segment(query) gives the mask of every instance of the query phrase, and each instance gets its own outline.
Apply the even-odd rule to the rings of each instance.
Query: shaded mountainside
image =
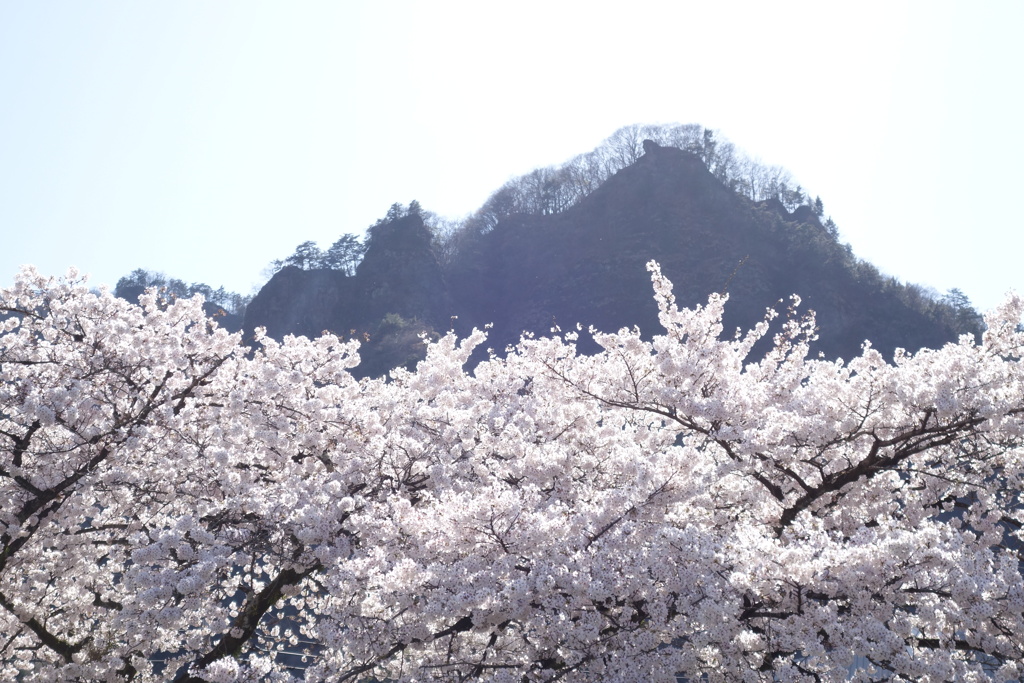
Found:
[[[245,330],[250,333],[258,326],[264,326],[269,336],[279,339],[288,334],[316,337],[326,332],[360,340],[362,362],[356,372],[363,375],[382,375],[393,367],[411,365],[422,357],[421,333],[436,335],[436,330],[447,330],[454,307],[441,268],[431,248],[431,235],[418,213],[385,220],[371,228],[365,255],[351,277],[341,270],[321,269],[304,270],[293,266],[284,267],[273,276],[248,305],[245,318]]]
[[[247,330],[263,324],[274,338],[287,334],[317,335],[324,331],[366,339],[364,374],[381,374],[392,366],[412,363],[419,355],[417,332],[446,332],[454,315],[460,333],[493,322],[489,345],[498,349],[515,342],[523,331],[546,335],[554,323],[566,328],[580,323],[607,330],[636,325],[648,335],[659,331],[646,262],[656,260],[675,285],[676,298],[682,307],[703,303],[711,292],[729,291],[726,326],[747,328],[763,318],[766,307],[785,309],[793,292],[803,297],[802,310],[815,310],[822,333],[815,349],[830,357],[852,357],[867,338],[888,357],[897,346],[913,350],[938,346],[957,337],[955,326],[921,290],[883,277],[836,241],[808,205],[790,212],[777,200],[754,202],[727,188],[698,157],[684,150],[647,143],[643,157],[619,171],[574,206],[550,215],[512,215],[499,220],[493,229],[466,237],[455,256],[442,269],[431,246],[430,234],[418,212],[385,220],[370,230],[365,257],[353,277],[337,272],[286,268],[277,273],[249,305],[244,323]]]

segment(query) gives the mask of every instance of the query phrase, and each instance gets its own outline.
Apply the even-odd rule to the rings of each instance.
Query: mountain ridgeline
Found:
[[[708,153],[709,136],[703,131],[686,144],[667,146],[649,139],[637,141],[636,152],[577,194],[548,205],[525,202],[522,182],[501,188],[478,213],[454,227],[421,210],[415,202],[407,209],[397,205],[368,232],[361,261],[353,269],[284,265],[245,308],[244,330],[262,326],[276,339],[288,334],[316,336],[326,331],[363,341],[361,375],[378,376],[399,365],[410,366],[423,356],[420,334],[435,336],[452,329],[462,334],[491,323],[488,346],[499,351],[526,332],[544,336],[554,327],[590,326],[609,331],[636,325],[648,337],[660,331],[646,263],[655,259],[673,282],[679,306],[700,305],[712,292],[727,292],[726,328],[748,327],[763,319],[766,308],[786,309],[791,293],[802,296],[801,311],[814,310],[821,330],[812,350],[831,358],[857,355],[865,339],[889,357],[898,346],[913,351],[954,341],[960,333],[980,331],[980,319],[963,296],[938,298],[917,286],[899,283],[853,255],[848,245],[840,244],[831,219],[822,220],[822,203],[790,188],[773,168],[775,183],[762,184],[763,198],[739,181],[757,179],[748,165],[746,175],[724,172],[721,158]],[[562,167],[541,178],[533,196],[543,198],[565,191],[556,180]],[[597,348],[584,334],[579,345],[586,352]]]

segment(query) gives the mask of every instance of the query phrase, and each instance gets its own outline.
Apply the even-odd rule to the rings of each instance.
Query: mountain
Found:
[[[755,202],[730,188],[694,153],[645,141],[643,154],[566,209],[548,214],[522,213],[501,216],[490,229],[464,230],[454,254],[442,266],[419,208],[404,215],[394,211],[370,230],[365,257],[353,277],[335,271],[286,268],[275,275],[246,308],[245,330],[263,324],[274,337],[289,333],[315,335],[323,331],[362,337],[366,342],[364,374],[380,374],[397,364],[413,364],[419,353],[417,333],[439,334],[453,325],[460,333],[492,323],[488,345],[499,350],[516,341],[523,331],[546,335],[554,324],[566,328],[581,324],[607,330],[636,325],[648,336],[659,329],[646,262],[656,260],[673,283],[681,307],[703,303],[711,292],[728,292],[726,328],[749,327],[762,319],[768,306],[785,313],[791,293],[803,297],[800,311],[815,310],[822,334],[814,349],[829,357],[852,357],[866,339],[888,356],[899,346],[912,351],[954,340],[959,332],[952,312],[918,288],[885,277],[838,242],[810,204],[789,211],[777,197]],[[583,339],[584,351],[596,348]]]
[[[258,326],[265,327],[268,335],[278,339],[289,334],[314,337],[326,332],[360,340],[362,363],[357,370],[360,375],[382,375],[393,367],[413,364],[422,357],[423,344],[419,335],[447,328],[454,307],[441,267],[431,248],[432,236],[418,211],[407,215],[392,215],[371,228],[365,254],[352,277],[339,270],[317,268],[306,270],[291,266],[279,270],[247,306],[244,327],[250,333]]]

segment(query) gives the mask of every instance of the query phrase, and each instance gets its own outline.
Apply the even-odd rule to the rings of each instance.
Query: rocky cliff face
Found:
[[[265,327],[269,336],[278,339],[288,334],[312,337],[329,332],[344,338],[360,339],[362,360],[357,375],[381,375],[393,367],[413,364],[422,357],[423,346],[420,335],[436,336],[439,330],[445,330],[454,311],[440,268],[430,246],[431,235],[419,215],[409,215],[379,224],[372,229],[365,256],[353,277],[336,270],[304,270],[289,266],[276,273],[247,307],[244,328],[249,335],[258,326]]]
[[[406,319],[418,319],[432,328],[446,329],[453,307],[441,268],[432,250],[430,233],[419,214],[415,213],[392,221],[383,222],[371,228],[366,253],[356,272],[356,285],[363,308],[362,324],[369,324],[387,314],[394,314]]]
[[[358,309],[358,297],[353,278],[345,276],[341,271],[327,270],[303,270],[290,265],[278,271],[253,299],[246,310],[244,328],[249,334],[258,326],[265,327],[268,335],[277,340],[288,334],[315,337],[326,331],[341,335],[347,335],[346,321],[352,321]]]
[[[444,272],[431,251],[430,236],[418,214],[380,223],[371,230],[367,254],[353,278],[329,271],[281,270],[248,307],[245,328],[264,324],[273,337],[288,333],[315,335],[324,330],[368,338],[366,374],[380,374],[396,364],[411,364],[418,357],[413,330],[434,333],[448,329],[452,315],[458,315],[458,332],[493,323],[488,346],[498,349],[515,342],[523,331],[546,335],[555,323],[566,329],[580,323],[608,330],[637,325],[648,335],[659,331],[646,262],[656,259],[675,285],[676,298],[682,307],[703,303],[711,292],[729,292],[726,325],[748,327],[762,319],[768,307],[785,309],[792,293],[804,298],[802,310],[815,309],[823,332],[816,348],[831,357],[855,355],[866,338],[887,355],[898,346],[913,350],[954,340],[957,332],[913,298],[913,291],[883,277],[835,241],[808,206],[789,214],[779,201],[752,202],[723,186],[691,153],[650,144],[638,162],[623,169],[571,209],[552,215],[518,215],[502,219],[492,231],[469,238]]]

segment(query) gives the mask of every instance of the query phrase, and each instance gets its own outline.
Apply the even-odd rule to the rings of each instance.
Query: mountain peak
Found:
[[[707,161],[712,140],[705,132],[703,148],[682,149],[647,139],[637,146],[633,160],[560,211],[544,193],[557,191],[557,175],[536,173],[525,176],[541,200],[532,204],[517,193],[523,189],[511,184],[494,195],[489,205],[509,207],[481,223],[466,222],[453,255],[440,265],[419,208],[404,215],[395,208],[370,230],[365,257],[354,277],[331,280],[319,273],[277,275],[251,303],[245,325],[280,329],[265,318],[277,315],[263,305],[263,298],[293,299],[289,315],[307,322],[293,331],[327,330],[362,334],[374,344],[397,325],[406,335],[411,327],[434,334],[447,329],[457,315],[459,332],[492,324],[489,346],[499,349],[517,341],[524,331],[544,335],[554,326],[592,325],[608,331],[637,325],[647,337],[660,331],[645,263],[655,259],[674,284],[679,306],[702,304],[712,292],[729,292],[725,324],[746,329],[763,319],[765,310],[797,293],[816,313],[823,332],[815,347],[828,357],[853,357],[867,338],[884,354],[897,348],[935,347],[956,338],[958,332],[917,287],[901,285],[853,256],[820,221],[820,211],[805,203],[790,211],[776,193],[756,202],[733,189],[736,179]],[[374,371],[389,368],[383,356]],[[583,339],[581,350],[597,348]],[[411,362],[406,343],[403,362]],[[521,210],[530,206],[543,207],[535,212]]]

